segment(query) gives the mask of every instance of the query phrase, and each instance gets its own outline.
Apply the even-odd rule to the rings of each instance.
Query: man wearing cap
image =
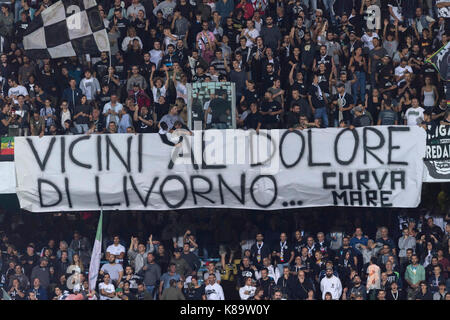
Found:
[[[336,88],[337,86],[337,94],[332,98],[332,102],[336,109],[338,109],[338,117],[337,119],[338,123],[343,120],[347,125],[350,124],[351,118],[351,113],[350,113],[354,106],[353,102],[354,100],[352,96],[345,91],[345,86],[343,82],[338,82]]]
[[[184,249],[180,248],[176,248],[174,252],[174,258],[173,256],[170,262],[171,264],[173,263],[176,267],[176,273],[177,273],[182,276],[186,276],[186,275],[191,273],[192,269],[185,259],[181,256]]]
[[[32,269],[31,276],[30,278],[33,279],[38,278],[42,287],[46,290],[49,285],[50,281],[50,274],[48,266],[48,260],[46,257],[42,257],[41,259],[40,257],[40,265],[36,266]]]
[[[325,300],[325,293],[330,292],[333,300],[339,300],[341,296],[342,292],[342,284],[339,278],[334,275],[333,272],[333,268],[331,267],[327,267],[326,270],[326,275],[320,282],[320,287],[322,294],[322,299]]]
[[[354,108],[354,116],[355,116],[352,122],[352,127],[361,127],[368,126],[372,125],[373,122],[371,116],[369,116],[369,113],[366,113],[361,105],[359,105]]]
[[[312,84],[309,91],[308,98],[310,106],[312,110],[315,115],[315,119],[321,119],[323,124],[325,128],[328,127],[328,118],[326,108],[328,102],[324,92],[322,90],[319,85],[319,75],[314,73]]]

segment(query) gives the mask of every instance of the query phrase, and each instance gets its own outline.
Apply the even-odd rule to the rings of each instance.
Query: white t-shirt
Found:
[[[401,0],[398,1],[394,0],[393,0],[393,4],[387,4],[389,5],[387,6],[392,8],[393,15],[400,21],[403,21],[403,17],[401,11],[400,13],[399,7],[401,7]],[[394,19],[391,15],[389,20],[394,21]]]
[[[399,77],[403,76],[406,72],[412,73],[413,72],[412,68],[408,65],[403,68],[401,65],[400,65],[395,68],[395,76],[399,76]],[[406,80],[402,79],[396,84],[399,85]]]
[[[251,38],[255,39],[259,36],[259,32],[255,27],[254,29],[250,31],[246,28],[244,34],[247,40],[246,45],[248,47],[252,47],[256,44],[255,43],[251,41],[249,37],[248,38],[247,33]]]
[[[109,103],[106,103],[103,109],[103,114],[107,113],[110,109],[114,111],[118,114],[124,106],[122,104],[118,102],[113,106],[112,106],[111,102],[107,102]],[[109,125],[109,122],[114,121],[118,127],[119,121],[119,117],[118,115],[108,114],[106,117],[106,127],[110,126]]]
[[[254,296],[256,289],[256,287],[250,286],[244,286],[239,289],[239,293],[241,300],[248,300],[249,298]]]
[[[101,290],[105,290],[104,291],[109,294],[115,292],[115,288],[113,284],[112,283],[106,284],[103,282],[99,284],[100,301],[101,300],[111,300],[112,298],[105,296],[104,297],[101,293]]]
[[[411,125],[417,125],[421,123],[424,117],[424,109],[421,107],[419,107],[415,108],[411,107],[407,109],[407,110],[404,117],[407,121],[407,125],[413,126]]]
[[[222,286],[216,283],[213,285],[208,284],[205,288],[205,293],[208,301],[209,300],[225,300],[224,297]]]
[[[163,85],[161,88],[157,88],[155,84],[152,89],[153,99],[155,103],[158,103],[160,95],[161,96],[166,97],[166,87]],[[159,91],[157,90],[159,89]]]
[[[126,251],[125,247],[120,244],[119,244],[116,246],[113,244],[109,246],[108,247],[106,251],[107,252],[111,253],[109,254],[115,254],[113,255],[118,256],[123,252],[125,253]]]
[[[187,103],[187,89],[185,85],[180,82],[177,82],[176,90],[177,92],[177,98],[181,97],[182,98],[184,99],[185,103]]]
[[[368,47],[370,51],[371,50],[375,48],[374,47],[372,40],[375,38],[379,38],[378,34],[374,32],[372,32],[372,36],[369,36],[366,32],[361,38],[361,39],[363,42],[365,47]]]
[[[18,97],[19,95],[28,96],[28,93],[25,87],[21,85],[16,86],[18,87],[11,87],[8,91],[8,97],[10,97],[14,96]],[[13,99],[13,101],[16,105],[18,103],[17,99]]]

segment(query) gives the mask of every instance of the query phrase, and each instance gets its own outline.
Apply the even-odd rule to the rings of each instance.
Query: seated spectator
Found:
[[[113,283],[111,283],[110,275],[106,272],[103,276],[103,282],[102,282],[98,285],[100,297],[100,300],[112,300],[115,296],[115,287]]]

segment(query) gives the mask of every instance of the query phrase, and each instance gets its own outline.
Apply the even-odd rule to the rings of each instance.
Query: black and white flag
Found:
[[[23,41],[24,47],[28,56],[39,59],[77,56],[85,54],[100,55],[100,52],[106,51],[110,51],[109,39],[95,0],[60,0],[43,11],[39,16],[35,17],[26,31]]]

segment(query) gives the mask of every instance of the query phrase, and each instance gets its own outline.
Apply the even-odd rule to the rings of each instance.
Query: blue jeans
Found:
[[[328,122],[328,117],[326,107],[322,107],[320,108],[316,108],[315,111],[315,119],[322,119],[322,127],[323,127],[327,128],[329,123]]]
[[[21,19],[20,18],[19,12],[22,7],[21,1],[17,0],[16,0],[14,4],[14,21],[17,22]]]
[[[151,294],[152,294],[154,300],[156,300],[156,293],[155,286],[148,286],[150,285],[146,286],[146,290]]]
[[[336,24],[336,21],[334,9],[333,7],[335,0],[323,0],[323,4],[331,19],[331,21],[333,25]]]
[[[366,87],[366,73],[361,71],[356,71],[355,74],[357,78],[357,80],[352,86],[352,87],[354,102],[356,104],[358,100],[358,92],[362,103],[364,103],[365,99]]]
[[[89,129],[88,124],[75,124],[75,126],[79,134],[85,134]]]
[[[317,0],[302,0],[302,3],[311,11],[313,11],[314,18],[315,16],[315,12],[317,8]]]

